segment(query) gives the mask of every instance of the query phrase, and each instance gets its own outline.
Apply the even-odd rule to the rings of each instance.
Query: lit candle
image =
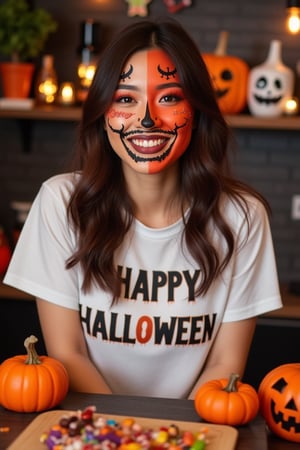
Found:
[[[295,115],[297,114],[299,109],[299,105],[298,98],[294,97],[290,97],[289,99],[288,97],[285,103],[284,113],[287,115]]]
[[[53,103],[55,99],[55,95],[57,91],[57,85],[55,81],[56,80],[48,79],[44,80],[46,81],[41,82],[38,86],[38,95],[43,99],[44,103],[49,104]]]
[[[74,104],[75,100],[75,92],[73,83],[69,82],[65,82],[60,85],[60,87],[58,97],[58,102],[62,105],[70,105]]]

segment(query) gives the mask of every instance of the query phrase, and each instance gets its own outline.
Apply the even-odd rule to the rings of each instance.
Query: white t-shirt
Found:
[[[233,228],[237,244],[230,262],[223,273],[214,282],[205,296],[194,298],[195,286],[201,275],[201,271],[182,243],[183,224],[182,220],[162,229],[152,229],[135,220],[115,258],[123,281],[122,298],[111,307],[111,297],[96,286],[86,295],[81,289],[82,273],[79,265],[66,271],[65,262],[73,253],[76,247],[76,236],[66,218],[66,209],[76,176],[72,174],[64,174],[53,177],[45,182],[35,200],[21,234],[4,282],[52,303],[79,311],[83,329],[91,359],[99,369],[114,393],[149,396],[185,398],[198,378],[221,323],[241,320],[262,314],[281,306],[273,248],[268,219],[262,204],[252,197],[248,198],[250,209],[250,233],[247,240],[247,226],[245,218],[236,203],[224,198],[223,209],[227,220]],[[213,239],[222,252],[224,242],[217,232],[212,230]]]

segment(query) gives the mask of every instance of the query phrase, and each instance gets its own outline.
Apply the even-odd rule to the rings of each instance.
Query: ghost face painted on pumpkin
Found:
[[[292,94],[290,75],[284,71],[280,72],[272,69],[262,68],[252,69],[249,77],[248,100],[248,104],[250,111],[253,115],[271,117],[279,116],[283,113],[286,100],[286,98]]]
[[[105,115],[105,124],[108,138],[113,149],[123,162],[139,173],[157,173],[174,163],[184,153],[188,146],[191,138],[193,123],[193,109],[185,97],[178,74],[173,62],[165,52],[159,49],[151,49],[137,52],[125,63],[113,101]]]

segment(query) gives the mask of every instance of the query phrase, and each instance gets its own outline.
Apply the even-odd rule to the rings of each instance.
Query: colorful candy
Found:
[[[157,430],[143,427],[136,421],[132,418],[126,418],[121,422],[95,415],[95,407],[90,406],[84,410],[72,415],[62,416],[58,424],[54,425],[48,432],[43,433],[40,439],[42,443],[46,445],[49,450],[204,450],[207,442],[207,429],[201,428],[197,434],[188,431],[180,430],[176,425],[172,424],[168,427],[162,427]]]

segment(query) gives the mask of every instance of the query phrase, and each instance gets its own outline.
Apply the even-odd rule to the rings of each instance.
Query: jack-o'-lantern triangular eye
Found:
[[[285,408],[290,410],[297,411],[297,408],[295,403],[293,399],[292,399],[286,404]]]
[[[283,392],[283,391],[287,385],[287,383],[283,377],[280,378],[280,379],[275,382],[272,386],[272,390],[273,389],[279,392]]]

